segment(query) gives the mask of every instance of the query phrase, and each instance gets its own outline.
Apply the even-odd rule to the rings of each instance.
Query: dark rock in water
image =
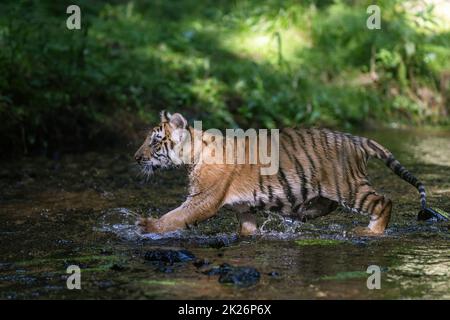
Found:
[[[155,269],[155,271],[165,273],[173,273],[174,271],[175,270],[171,267],[163,266],[159,266],[159,267]]]
[[[207,275],[221,275],[231,271],[233,268],[232,266],[226,263],[224,263],[219,266],[220,267],[215,267],[211,269],[204,272],[203,273]]]
[[[103,255],[107,255],[105,256],[111,255],[113,254],[112,250],[107,249],[103,248],[100,250],[100,254]]]
[[[449,221],[450,219],[450,214],[440,209],[425,208],[418,213],[418,215],[417,219],[420,221],[430,221],[434,222],[445,221]]]
[[[220,283],[230,283],[242,287],[247,287],[255,284],[259,281],[260,277],[260,273],[254,268],[250,267],[235,267],[230,271],[222,275],[218,278]]]
[[[190,252],[186,250],[169,250],[158,249],[152,250],[146,252],[143,259],[150,261],[156,261],[171,265],[178,262],[185,262],[195,260],[195,256]]]
[[[272,271],[270,272],[266,275],[273,277],[279,277],[282,275],[278,272],[276,271]]]
[[[118,272],[126,270],[126,267],[123,265],[118,263],[114,263],[110,268],[110,270],[116,271],[120,271]]]
[[[210,275],[220,275],[219,280],[220,283],[228,284],[232,284],[241,287],[248,287],[255,284],[259,281],[260,277],[260,273],[254,268],[250,267],[236,267],[225,263],[220,266],[213,268],[203,273]]]
[[[217,237],[219,238],[215,238],[209,241],[209,247],[217,249],[230,246],[231,243],[235,241],[234,239],[230,239],[226,237]]]
[[[107,280],[105,281],[96,281],[95,284],[97,286],[100,288],[104,289],[107,288],[112,287],[114,284],[114,282]]]
[[[208,260],[204,259],[199,259],[195,261],[194,260],[193,265],[197,268],[201,268],[210,264],[210,262]]]

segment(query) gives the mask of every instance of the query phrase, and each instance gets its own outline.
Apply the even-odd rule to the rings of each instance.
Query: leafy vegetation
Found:
[[[0,4],[0,134],[4,149],[23,153],[62,150],[74,151],[102,144],[107,145],[135,137],[135,133],[156,119],[161,109],[184,112],[188,117],[202,119],[206,126],[225,127],[265,127],[307,125],[323,125],[347,128],[372,123],[398,122],[412,125],[423,124],[447,124],[450,77],[450,30],[443,19],[438,19],[432,6],[426,6],[420,1],[381,0],[377,2],[381,9],[381,30],[368,30],[366,7],[373,1],[314,0],[296,1],[267,0],[263,1],[199,1],[189,0],[167,1],[52,1],[6,0]],[[67,30],[66,25],[66,7],[74,3],[80,6],[82,14],[82,30]]]

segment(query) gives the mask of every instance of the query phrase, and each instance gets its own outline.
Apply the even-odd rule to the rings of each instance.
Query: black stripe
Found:
[[[368,139],[366,140],[368,145],[368,146],[374,150],[380,158],[381,157],[386,157],[386,155],[385,151],[381,149],[377,146],[376,146],[372,140]]]
[[[306,146],[306,144],[304,136],[303,137],[302,133],[299,133],[299,136],[302,141],[302,142],[305,147],[302,146],[302,148],[304,152],[308,159],[310,165],[312,169],[311,172],[311,182],[313,182],[317,184],[317,186],[319,194],[320,195],[321,186],[320,185],[320,181],[318,181],[316,171],[317,173],[317,169],[312,158],[308,152]],[[312,183],[312,188],[314,188],[314,186]]]
[[[356,180],[353,174],[352,168],[351,167],[350,162],[351,154],[349,157],[347,153],[351,149],[349,145],[350,141],[348,134],[345,134],[341,136],[342,140],[341,147],[343,152],[339,152],[338,156],[340,161],[343,175],[342,176],[347,186],[347,188],[350,193],[350,198],[353,198],[354,192],[353,187],[352,189],[352,184],[350,181],[348,172],[350,171],[350,174],[354,182]],[[342,198],[342,194],[339,188],[338,193],[339,191],[338,197]],[[346,150],[346,147],[348,147],[348,150]],[[344,157],[344,152],[345,154],[345,158]],[[346,162],[345,159],[346,158],[347,158]]]
[[[321,156],[321,152],[318,150],[317,149],[317,144],[314,135],[314,131],[308,129],[308,131],[310,135],[313,146],[313,149],[317,158],[317,159],[320,163],[320,166],[323,166],[325,161],[324,160]],[[318,187],[318,191],[320,197],[322,193],[322,189],[320,181],[319,180],[317,181]],[[321,142],[321,146],[323,150],[323,146]],[[319,133],[319,137],[320,139],[320,135]]]
[[[282,173],[284,179],[283,179],[286,184],[288,189],[289,189],[287,194],[288,198],[288,200],[291,204],[293,206],[297,201],[295,193],[292,190],[286,177],[284,173]],[[291,155],[287,149],[284,143],[285,142],[281,140],[281,146],[284,150],[290,161],[294,164],[296,171],[296,172],[300,179],[296,164],[296,160],[295,156]],[[280,168],[278,173],[280,176],[280,172],[282,168]],[[285,188],[284,185],[283,188]],[[286,194],[286,189],[285,192]]]
[[[372,214],[374,209],[375,207],[376,209],[376,204],[377,206],[380,201],[383,201],[383,199],[381,196],[380,198],[374,201],[373,200],[369,206],[368,205],[367,212]]]
[[[302,197],[302,201],[306,201],[308,195],[308,191],[306,187],[306,178],[304,169],[301,163],[293,153],[292,157],[291,157],[288,152],[289,159],[294,163],[297,176],[299,177],[300,183],[300,192]],[[295,151],[296,149],[293,139],[290,135],[285,132],[286,136],[290,139],[291,142],[294,146]]]
[[[322,139],[323,138],[325,140],[325,144],[328,150],[331,150],[331,148],[328,137],[327,132],[326,133],[323,129],[321,132]]]
[[[270,211],[281,211],[284,205],[283,204],[283,203],[279,197],[277,197],[276,202],[276,206],[272,206],[270,209]]]
[[[302,165],[295,155],[293,155],[291,159],[291,156],[290,159],[294,164],[297,176],[299,177],[300,187],[300,192],[302,197],[302,201],[306,201],[308,195],[308,191],[306,187],[306,178],[304,169]]]
[[[316,170],[316,168],[314,163],[311,157],[305,148],[304,149],[302,145],[302,148],[305,154],[306,155],[311,166],[314,170],[315,172]],[[304,138],[302,134],[300,133],[299,132],[299,136],[302,141],[302,144],[305,145],[306,145],[305,139]],[[314,175],[314,173],[311,174]]]
[[[295,204],[296,200],[295,196],[294,196],[290,185],[281,167],[278,171],[278,176],[284,192],[287,197],[287,199],[291,205],[292,206]]]
[[[273,188],[270,184],[268,187],[269,198],[269,202],[272,203],[273,199]]]
[[[285,131],[283,131],[283,133],[289,140],[289,141],[293,147],[296,152],[297,150],[296,145],[292,136]]]
[[[307,200],[308,195],[308,191],[306,185],[306,179],[303,167],[302,167],[300,162],[294,157],[295,159],[296,172],[299,176],[301,185],[300,186],[301,191],[302,199],[303,202]]]
[[[339,204],[342,200],[341,193],[338,180],[337,169],[333,170],[334,182],[336,188],[336,192]],[[336,154],[337,157],[339,157],[338,147],[337,142],[337,134],[334,134],[333,137],[334,147]]]
[[[310,168],[310,177],[307,176],[305,172],[306,171],[303,171],[305,175],[304,177],[305,179],[303,180],[310,180],[311,187],[313,190],[311,191],[314,191],[313,181],[316,180],[316,169],[314,163],[313,163],[311,158],[303,146],[304,144],[305,146],[305,141],[300,131],[298,134],[301,141],[303,145],[299,145],[302,149],[308,160],[308,161]],[[304,200],[305,202],[307,199],[307,197],[305,197]],[[305,187],[306,189],[306,184]]]
[[[393,163],[396,159],[392,156],[394,155],[390,155],[387,159],[386,161],[386,165],[389,167],[391,167],[392,161]]]
[[[260,192],[264,194],[265,193],[264,188],[263,180],[263,176],[261,173],[259,176],[259,186]]]
[[[259,210],[263,210],[265,207],[265,203],[260,197],[259,202],[257,207]]]
[[[355,197],[357,188],[355,184],[358,179],[356,173],[355,175],[355,170],[352,164],[352,162],[349,158],[347,165],[348,163],[348,170],[353,180],[353,184],[350,184],[350,201],[352,201]],[[355,145],[354,145],[353,141],[350,137],[347,141],[349,150],[352,153],[351,158],[352,159],[356,162],[356,154],[353,154]]]
[[[375,194],[375,192],[373,191],[369,191],[371,192],[366,192],[362,198],[360,199],[358,207],[355,209],[359,210],[363,210],[364,206],[365,203],[369,195]]]
[[[362,150],[360,146],[359,148],[355,148],[356,152],[360,158],[360,161],[356,161],[356,164],[359,172],[364,176],[366,176],[366,171],[364,166],[363,168],[363,161],[367,154],[363,153],[363,148]]]

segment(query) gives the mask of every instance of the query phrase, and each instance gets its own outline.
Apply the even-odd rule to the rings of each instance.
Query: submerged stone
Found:
[[[117,271],[123,271],[127,269],[126,266],[120,263],[115,263],[111,265],[110,270]]]
[[[272,271],[270,272],[266,275],[273,277],[279,277],[282,275],[278,272],[276,271]]]
[[[250,267],[234,267],[232,270],[223,274],[219,278],[219,283],[230,283],[239,286],[243,287],[247,287],[255,284],[259,281],[260,277],[260,273],[254,268]]]
[[[240,267],[232,266],[224,262],[221,266],[213,268],[203,273],[209,275],[220,275],[218,281],[225,284],[232,284],[241,287],[246,287],[251,286],[255,284],[259,281],[260,277],[260,273],[256,269],[252,267]]]
[[[190,261],[195,260],[195,255],[190,252],[191,251],[185,250],[171,250],[157,249],[155,250],[151,250],[147,251],[144,255],[144,259],[150,261],[154,261],[161,262],[167,264],[171,264],[179,262],[186,262]]]
[[[210,262],[208,260],[204,259],[199,259],[195,261],[194,260],[193,265],[197,268],[201,268],[210,264]]]
[[[233,267],[225,262],[218,267],[214,267],[211,269],[204,272],[203,273],[207,275],[221,275],[231,271]]]
[[[155,271],[165,273],[173,273],[174,271],[175,270],[171,267],[163,266],[159,266],[159,267],[155,269]]]

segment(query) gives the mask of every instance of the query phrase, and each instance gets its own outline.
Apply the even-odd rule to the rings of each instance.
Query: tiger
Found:
[[[383,234],[391,218],[392,201],[375,190],[369,181],[367,170],[368,159],[373,158],[381,160],[398,176],[416,188],[419,192],[422,211],[434,212],[426,205],[426,194],[424,185],[403,166],[388,149],[371,139],[328,129],[310,128],[288,128],[280,130],[278,144],[279,162],[276,174],[264,175],[260,169],[264,166],[260,162],[239,164],[231,163],[207,163],[201,160],[207,157],[217,137],[212,134],[194,129],[181,114],[162,111],[160,124],[149,131],[143,143],[135,153],[134,158],[145,174],[152,175],[156,170],[181,166],[186,166],[188,174],[188,194],[185,201],[178,207],[158,218],[139,218],[136,223],[142,233],[165,233],[184,229],[214,216],[223,205],[231,206],[238,215],[240,236],[249,236],[257,234],[259,230],[254,213],[258,210],[269,210],[304,221],[327,215],[340,207],[348,211],[368,215],[370,219],[368,226],[357,226],[351,232],[361,236],[375,236]],[[203,148],[192,153],[187,159],[180,156],[181,148],[194,150],[193,136],[199,136]],[[245,150],[247,158],[250,149],[246,144]],[[275,147],[269,143],[269,147]]]

